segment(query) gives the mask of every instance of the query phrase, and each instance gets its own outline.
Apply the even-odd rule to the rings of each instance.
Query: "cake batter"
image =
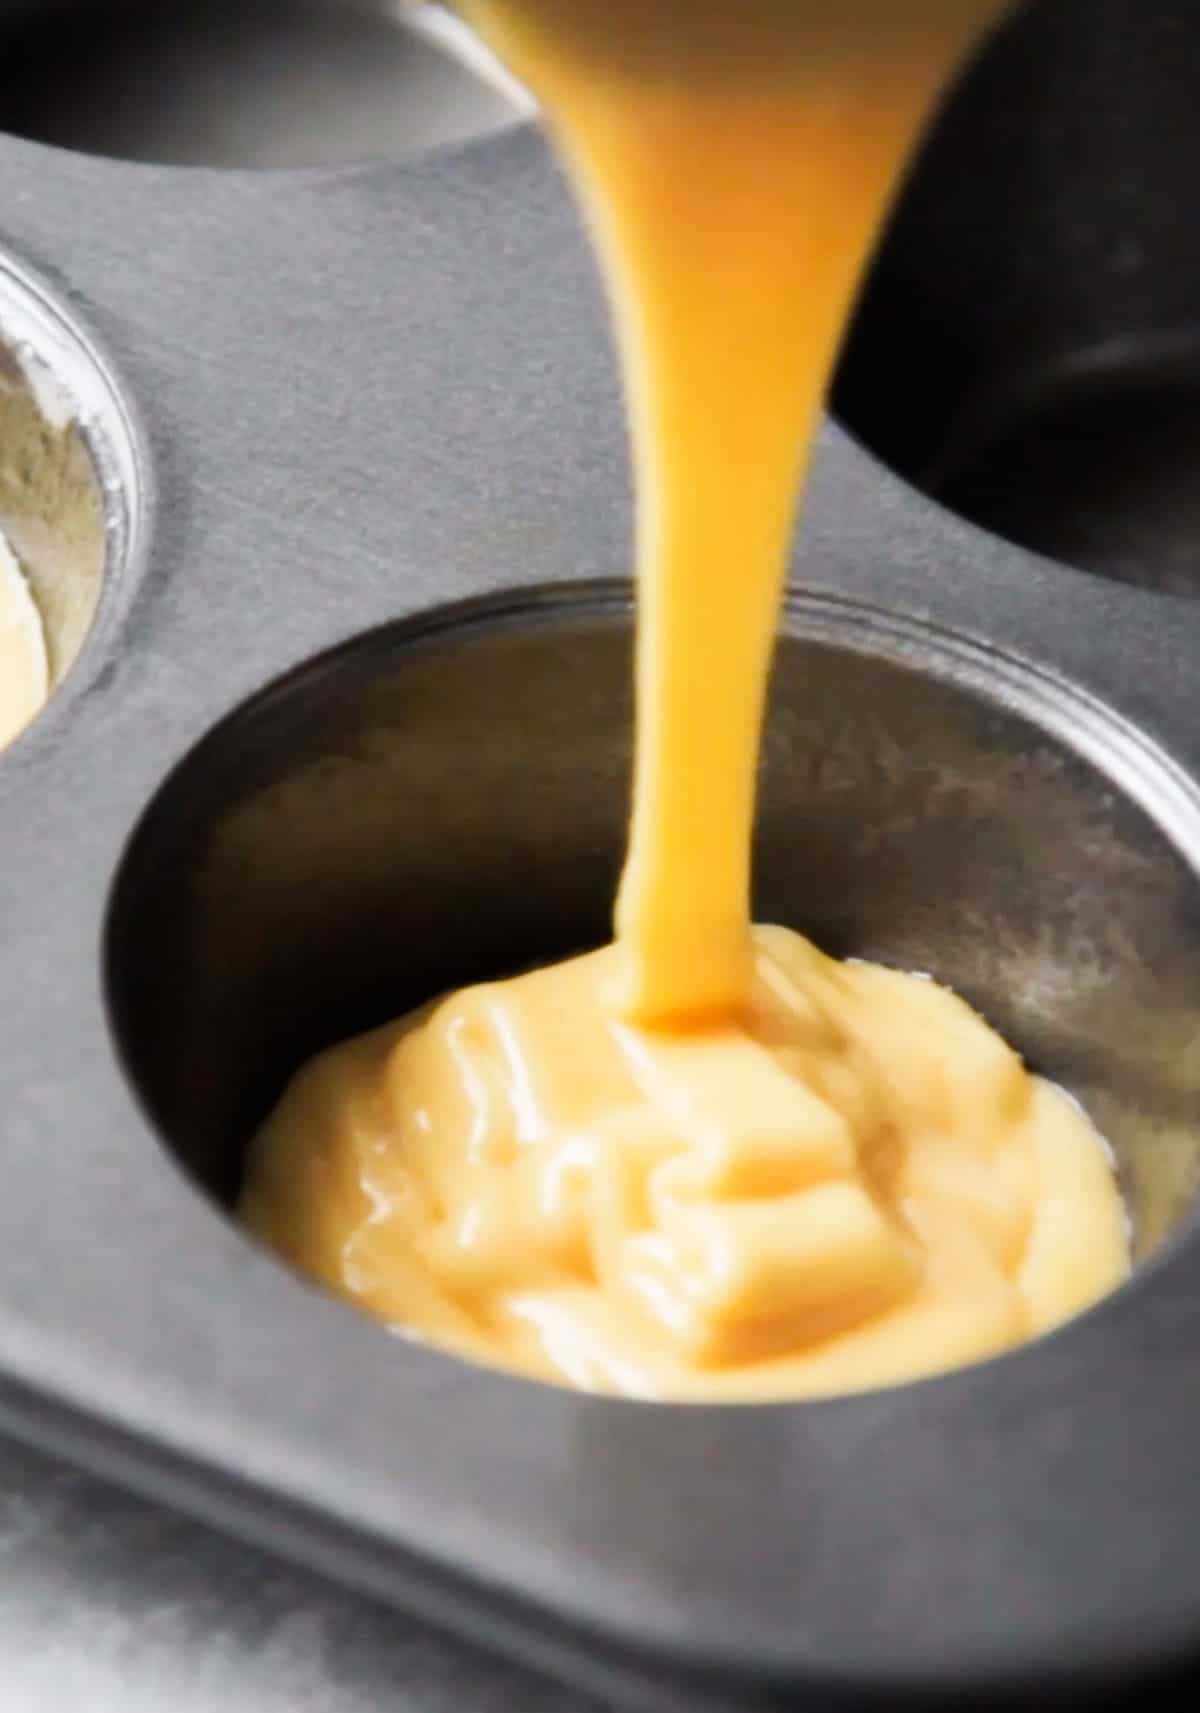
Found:
[[[18,562],[4,537],[0,533],[0,749],[20,733],[44,704],[49,690],[47,654],[41,618]]]
[[[1064,1094],[1027,1075],[1016,1056],[955,997],[919,977],[831,961],[787,929],[750,927],[750,854],[759,735],[796,497],[852,295],[896,183],[938,90],[1001,6],[983,0],[471,0],[465,9],[539,98],[588,210],[612,291],[627,383],[638,481],[638,705],[633,822],[612,947],[548,970],[450,996],[422,1014],[327,1054],[298,1076],[252,1150],[242,1210],[247,1223],[288,1260],[399,1330],[519,1371],[589,1389],[680,1400],[811,1396],[898,1381],[990,1355],[1057,1324],[1115,1285],[1128,1269],[1124,1212],[1103,1143]]]

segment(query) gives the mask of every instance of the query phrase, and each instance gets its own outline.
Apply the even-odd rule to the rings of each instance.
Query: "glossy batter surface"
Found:
[[[326,1054],[301,1074],[257,1142],[242,1213],[252,1228],[284,1257],[386,1322],[478,1358],[579,1387],[653,1398],[753,1398],[818,1395],[905,1379],[988,1355],[1058,1324],[1120,1281],[1126,1266],[1125,1218],[1104,1150],[1083,1115],[1059,1090],[1027,1075],[1017,1057],[958,998],[920,977],[828,960],[798,934],[757,929],[751,1003],[743,1020],[684,1035],[650,1034],[613,1017],[606,1002],[619,972],[613,948],[508,982],[459,992],[418,1016]]]
[[[832,963],[796,934],[750,927],[750,856],[759,734],[794,507],[842,327],[894,184],[939,87],[1000,6],[991,0],[511,0],[471,0],[466,8],[540,99],[585,202],[609,280],[627,381],[638,490],[638,699],[633,817],[613,946],[588,958],[445,999],[428,1012],[328,1054],[299,1076],[253,1149],[243,1206],[246,1221],[287,1259],[398,1329],[491,1362],[584,1388],[651,1397],[733,1399],[824,1394],[903,1380],[992,1354],[1058,1323],[1119,1282],[1127,1267],[1124,1212],[1102,1142],[1062,1093],[1027,1076],[1018,1059],[953,996],[914,976]]]

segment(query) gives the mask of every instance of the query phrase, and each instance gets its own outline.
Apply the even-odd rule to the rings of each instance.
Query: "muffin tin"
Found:
[[[1043,1070],[1083,1097],[1115,1145],[1134,1218],[1140,1266],[1131,1285],[1065,1330],[1006,1357],[930,1383],[815,1405],[688,1409],[589,1399],[487,1372],[396,1339],[277,1266],[226,1218],[246,1137],[300,1056],[446,986],[601,939],[620,856],[629,752],[629,499],[618,388],[594,268],[559,174],[528,127],[408,163],[284,173],[127,165],[9,137],[0,142],[0,325],[24,408],[66,392],[77,426],[53,431],[91,454],[92,559],[106,541],[104,585],[80,570],[74,633],[46,605],[63,684],[0,764],[4,1197],[0,1198],[0,1423],[109,1476],[598,1691],[664,1709],[1012,1703],[1145,1686],[1200,1645],[1200,1259],[1193,1212],[1200,1161],[1200,607],[1187,599],[1187,506],[1121,482],[1137,444],[1120,411],[1166,372],[1181,401],[1192,257],[1186,163],[1200,136],[1193,94],[1200,28],[1169,0],[1047,0],[1007,29],[959,94],[916,172],[850,339],[819,454],[779,650],[759,828],[759,907],[837,950],[929,969],[961,989]],[[1085,495],[1063,477],[1087,397],[1112,433]],[[1077,416],[1056,466],[1029,451],[1066,396]]]

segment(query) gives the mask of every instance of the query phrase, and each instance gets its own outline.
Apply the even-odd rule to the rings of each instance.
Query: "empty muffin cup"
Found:
[[[629,606],[620,590],[594,589],[472,605],[377,631],[288,675],[213,731],[167,781],[137,830],[118,879],[109,926],[108,976],[115,1029],[127,1067],[167,1147],[207,1191],[231,1205],[249,1138],[298,1064],[322,1047],[394,1017],[455,986],[516,971],[604,941],[623,848],[631,735]],[[763,769],[757,844],[757,918],[799,927],[827,950],[929,972],[961,992],[1043,1073],[1077,1094],[1114,1147],[1142,1255],[1150,1253],[1189,1209],[1200,1163],[1195,1107],[1200,887],[1178,844],[1200,851],[1200,801],[1163,756],[1107,709],[992,653],[849,603],[811,597],[790,603],[780,644]]]
[[[955,92],[919,159],[879,256],[848,339],[835,390],[835,409],[852,432],[899,473],[952,509],[1004,538],[1077,567],[1150,588],[1189,596],[1200,592],[1199,505],[1193,473],[1200,446],[1200,334],[1195,313],[1200,271],[1190,166],[1200,140],[1200,14],[1179,0],[1041,0],[1018,11]]]
[[[371,159],[395,159],[501,129],[521,105],[519,92],[492,75],[481,54],[467,68],[454,32],[424,28],[425,7],[390,6],[383,0],[184,0],[165,8],[148,0],[14,0],[0,9],[0,126],[12,133],[85,153],[168,165],[240,168],[312,167]]]

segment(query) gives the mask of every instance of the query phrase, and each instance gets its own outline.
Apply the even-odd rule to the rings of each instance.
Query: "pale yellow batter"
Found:
[[[4,537],[0,534],[0,748],[10,742],[29,722],[45,702],[49,687],[47,655],[41,619],[18,563]]]
[[[578,1386],[652,1397],[735,1399],[832,1393],[904,1379],[989,1355],[1062,1321],[1120,1281],[1128,1266],[1123,1209],[1101,1141],[1062,1093],[1027,1076],[1017,1058],[951,994],[913,976],[830,962],[794,933],[750,927],[750,854],[758,741],[796,493],[855,284],[921,122],[948,73],[1001,6],[996,0],[520,0],[470,0],[465,7],[541,100],[588,208],[612,289],[630,400],[639,497],[638,729],[632,830],[613,947],[563,966],[449,997],[424,1014],[329,1054],[299,1076],[253,1148],[243,1204],[245,1220],[286,1258],[400,1329],[495,1363]]]
[[[610,1016],[605,997],[616,972],[613,948],[509,982],[454,994],[419,1017],[324,1055],[298,1077],[258,1142],[242,1214],[280,1254],[385,1321],[473,1356],[576,1386],[646,1397],[743,1399],[828,1393],[899,1380],[988,1355],[1059,1323],[1116,1282],[1125,1270],[1124,1215],[1105,1154],[1087,1121],[1059,1090],[1026,1074],[1017,1058],[957,997],[919,977],[829,960],[796,933],[759,928],[751,1003],[743,1021],[687,1034],[646,1034]]]
[[[1003,6],[999,0],[528,0],[466,0],[463,6],[539,99],[570,167],[604,262],[621,342],[638,480],[638,740],[629,856],[617,908],[629,1013],[655,1025],[726,1013],[740,1001],[750,973],[750,850],[758,744],[769,664],[798,492],[853,293],[918,130],[952,68]]]

